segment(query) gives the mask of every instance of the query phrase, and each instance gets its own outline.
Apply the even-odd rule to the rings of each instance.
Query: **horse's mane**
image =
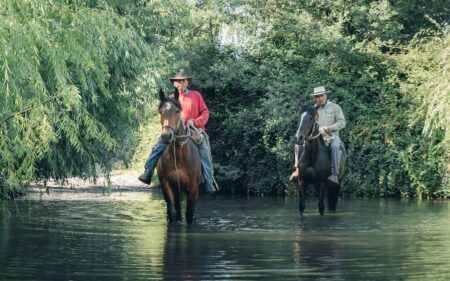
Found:
[[[299,116],[305,112],[312,113],[317,110],[317,107],[314,105],[304,105],[300,107],[299,112]]]
[[[182,108],[181,104],[179,100],[171,97],[165,97],[162,101],[161,99],[158,109],[162,109],[161,108],[166,102],[170,102],[172,103],[181,110],[182,110]]]

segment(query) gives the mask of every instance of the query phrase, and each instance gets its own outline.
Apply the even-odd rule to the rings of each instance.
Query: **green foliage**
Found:
[[[450,122],[450,76],[449,72],[450,66],[449,56],[450,52],[450,34],[439,34],[422,42],[412,41],[412,46],[408,52],[398,57],[402,73],[406,70],[409,77],[400,84],[404,97],[410,104],[405,121],[410,132],[414,133],[408,143],[404,144],[404,148],[401,152],[402,163],[407,171],[411,181],[411,186],[415,191],[416,197],[435,197],[439,196],[446,197],[450,196],[449,171]]]
[[[0,185],[15,189],[19,186],[20,182],[44,178],[64,179],[69,176],[95,177],[95,166],[99,163],[107,173],[110,169],[112,161],[126,143],[129,132],[133,131],[140,98],[134,88],[143,83],[137,81],[147,63],[143,58],[149,55],[145,42],[131,29],[126,20],[107,10],[99,10],[83,7],[75,7],[61,3],[54,5],[47,1],[16,1],[12,0],[1,6],[0,37],[1,50],[0,59],[3,74],[0,78],[0,105],[2,109],[0,133],[1,176]]]
[[[329,98],[339,103],[343,108],[348,121],[347,127],[341,134],[349,152],[348,171],[343,183],[343,192],[363,196],[448,197],[448,180],[444,173],[445,153],[436,146],[440,141],[440,135],[430,143],[422,132],[423,124],[413,127],[410,119],[414,111],[423,111],[419,104],[407,98],[404,81],[411,74],[397,58],[385,52],[384,46],[389,46],[406,38],[399,18],[406,17],[385,1],[380,5],[375,5],[373,1],[361,1],[350,5],[346,2],[312,1],[307,6],[296,1],[267,1],[235,2],[243,11],[236,16],[235,9],[231,13],[245,29],[247,36],[252,39],[244,49],[225,48],[221,53],[209,51],[206,45],[197,46],[190,51],[201,54],[191,61],[191,65],[201,65],[195,76],[202,77],[200,87],[206,95],[212,111],[212,117],[208,127],[212,136],[214,158],[218,163],[218,176],[226,180],[232,179],[247,188],[243,192],[262,194],[268,193],[295,192],[294,187],[285,181],[291,170],[293,161],[291,137],[294,133],[297,119],[296,113],[299,105],[312,102],[309,94],[314,86],[325,85],[333,91]],[[444,101],[439,108],[433,107],[440,115],[445,114],[448,103]],[[414,151],[426,144],[428,148],[419,150],[423,155]],[[438,120],[449,120],[444,116],[439,116]],[[416,96],[414,88],[408,92]],[[415,80],[422,85],[423,79]],[[448,148],[448,143],[441,146]]]
[[[136,135],[135,142],[133,146],[137,152],[130,155],[131,159],[131,168],[139,171],[143,170],[143,168],[152,148],[155,144],[161,132],[160,117],[158,113],[158,103],[154,103],[147,107],[143,110],[150,112],[149,117],[143,122],[141,124],[138,131],[134,133]]]
[[[324,85],[333,92],[328,97],[342,106],[348,123],[341,135],[349,153],[347,174],[343,182],[343,193],[362,196],[409,197],[449,197],[449,75],[449,35],[445,28],[450,21],[447,1],[348,1],[234,0],[230,1],[70,0],[6,0],[0,7],[0,185],[3,196],[27,181],[52,178],[62,180],[70,176],[95,177],[99,164],[107,174],[118,159],[135,169],[141,169],[161,129],[155,103],[158,88],[171,91],[168,77],[181,68],[190,70],[194,76],[192,88],[200,90],[210,110],[210,120],[206,128],[210,136],[217,177],[223,188],[243,193],[264,194],[295,193],[295,187],[287,181],[293,162],[293,136],[296,129],[298,106],[313,102],[309,94],[315,86]]]

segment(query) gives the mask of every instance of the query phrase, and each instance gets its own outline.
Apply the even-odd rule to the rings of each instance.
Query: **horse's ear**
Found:
[[[299,111],[299,115],[301,115],[306,111],[308,110],[308,105],[302,105],[301,107],[300,105]]]
[[[179,98],[179,93],[178,88],[175,88],[174,96],[177,101]]]
[[[161,101],[165,99],[165,95],[162,89],[160,89],[159,92],[159,98]]]

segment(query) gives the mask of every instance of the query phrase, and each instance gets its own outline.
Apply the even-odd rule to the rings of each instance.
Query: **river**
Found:
[[[114,192],[109,194],[90,192],[54,192],[49,195],[34,192],[14,201],[3,202],[0,213],[0,280],[374,280],[450,280],[450,201],[424,201],[381,199],[341,198],[336,213],[317,214],[317,198],[308,198],[304,217],[298,215],[296,198],[249,197],[209,195],[201,195],[197,205],[195,223],[190,226],[184,222],[170,225],[166,222],[165,203],[160,192]]]

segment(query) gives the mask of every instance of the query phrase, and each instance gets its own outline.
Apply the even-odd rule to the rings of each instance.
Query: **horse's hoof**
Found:
[[[304,211],[304,207],[303,209],[299,209],[300,216],[303,216]]]

